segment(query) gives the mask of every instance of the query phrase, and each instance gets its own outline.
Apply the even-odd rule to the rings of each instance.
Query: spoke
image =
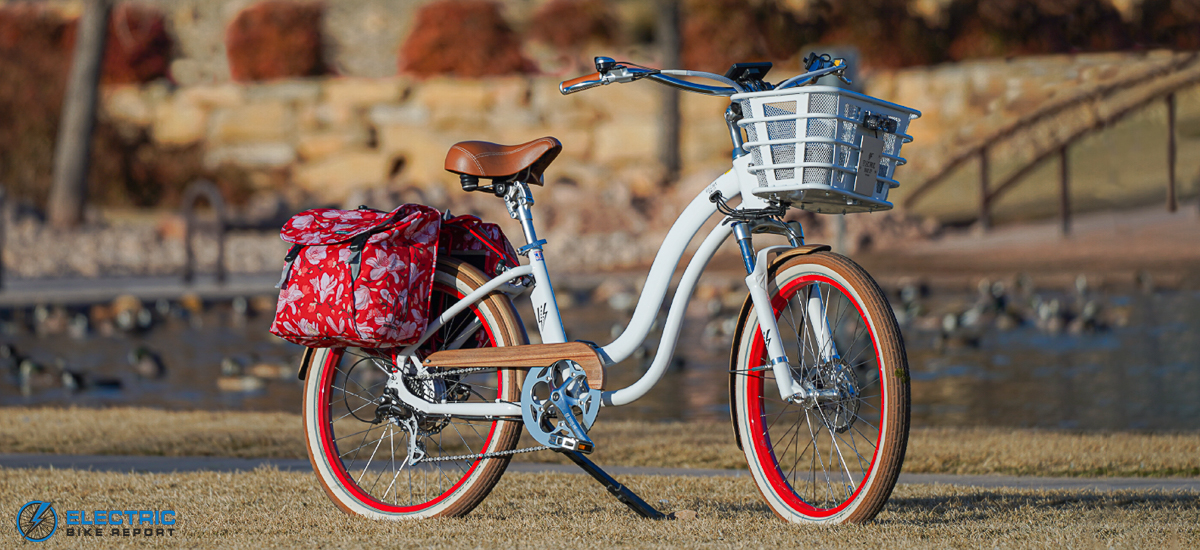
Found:
[[[829,478],[828,471],[823,458],[816,443],[816,433],[820,433],[820,427],[815,434],[812,430],[811,416],[808,411],[805,411],[805,415],[808,420],[807,424],[809,428],[811,438],[814,444],[814,455],[819,460],[822,472],[826,482],[828,492],[831,500],[834,498],[832,492],[832,482]]]
[[[862,433],[861,429],[857,425],[853,425],[853,430],[864,439],[867,443],[871,445],[874,453],[874,449],[877,449],[877,444],[866,434]]]
[[[365,430],[364,430],[350,434],[345,435],[334,438],[333,441],[337,441],[345,438],[350,437],[370,431],[378,427],[373,425]]]
[[[370,431],[375,428],[373,427],[366,430],[363,436],[363,438],[358,447],[354,449],[343,454],[339,455],[339,458],[344,458],[346,454],[360,450],[365,445]],[[351,462],[357,459],[358,454],[357,451],[352,459],[351,457]]]
[[[354,392],[347,390],[343,387],[339,387],[334,385],[335,386],[330,386],[334,389],[342,391],[343,393],[353,395],[368,403],[369,404],[374,402],[373,398],[364,397],[356,392]]]
[[[347,417],[352,415],[356,412],[374,403],[372,402],[367,402],[336,419],[330,422],[332,424],[346,418]]]
[[[358,481],[361,488],[361,481],[366,472],[369,467],[383,440],[387,436],[386,435],[381,435],[374,448],[363,469],[363,471],[360,475],[357,481]]]
[[[455,350],[461,348],[468,338],[474,335],[482,325],[482,323],[477,316],[472,316],[472,319],[459,335],[452,341],[442,348],[446,350]]]
[[[395,469],[393,477],[381,500],[386,499],[387,495],[391,490],[395,483],[399,475],[404,469],[408,462],[408,457],[406,456],[398,469]],[[398,504],[397,500],[399,491],[397,491],[397,494],[393,496],[393,504]],[[411,469],[409,470],[410,478],[410,494],[411,492]]]
[[[870,463],[868,461],[867,465],[868,467],[863,467],[864,456],[858,451],[853,432],[848,433],[849,439],[849,445],[855,454],[858,461],[858,466],[865,479]]]
[[[842,452],[838,443],[838,438],[837,433],[829,423],[824,414],[821,414],[822,421],[825,425],[826,429],[830,435],[831,445],[831,464],[832,462],[832,455],[835,450],[845,475],[844,479],[848,478],[852,485],[854,480],[847,466]],[[852,496],[852,491],[847,491],[847,497]]]

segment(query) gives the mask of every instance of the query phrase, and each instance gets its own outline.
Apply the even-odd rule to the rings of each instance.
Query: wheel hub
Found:
[[[810,408],[816,409],[828,423],[831,429],[843,434],[852,427],[858,416],[860,404],[859,394],[860,390],[859,380],[853,369],[841,359],[827,362],[812,370],[806,380],[815,390]]]

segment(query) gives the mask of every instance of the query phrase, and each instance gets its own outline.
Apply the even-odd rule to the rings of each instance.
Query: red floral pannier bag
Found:
[[[293,216],[282,228],[281,239],[294,244],[286,257],[276,314],[270,332],[286,340],[309,347],[383,347],[407,345],[416,341],[428,323],[429,302],[436,262],[441,217],[437,210],[419,205],[403,205],[390,212],[361,208],[356,210],[312,209]]]

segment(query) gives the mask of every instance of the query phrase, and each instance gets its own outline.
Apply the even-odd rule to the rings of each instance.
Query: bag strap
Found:
[[[298,244],[294,244],[285,256],[285,264],[282,272],[280,281],[275,286],[276,289],[282,289],[288,280],[291,266],[299,254],[304,245]]]
[[[351,281],[356,281],[359,275],[361,268],[361,259],[362,251],[370,238],[375,235],[386,230],[393,224],[398,221],[405,212],[403,210],[399,210],[383,222],[354,236],[350,241],[349,249],[352,253],[351,257],[348,261],[351,271]]]
[[[499,256],[502,262],[506,264],[509,259],[508,255],[498,249],[492,241],[492,240],[479,232],[476,232],[477,224],[465,228],[469,231],[468,232]]]

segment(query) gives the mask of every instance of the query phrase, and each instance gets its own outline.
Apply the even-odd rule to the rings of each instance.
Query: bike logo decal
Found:
[[[771,341],[771,331],[769,328],[764,334],[764,342],[765,346],[769,348]]]
[[[539,326],[539,330],[543,326],[548,314],[547,307],[546,303],[538,306],[536,312],[537,321]]]
[[[24,504],[17,512],[17,530],[22,537],[31,542],[41,542],[46,540],[56,532],[58,521],[57,514],[50,502],[34,500]]]

